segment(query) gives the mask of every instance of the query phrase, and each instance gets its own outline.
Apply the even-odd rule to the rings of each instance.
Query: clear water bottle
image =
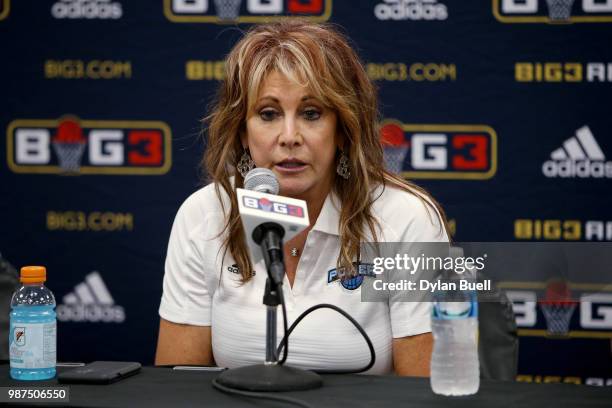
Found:
[[[22,380],[41,380],[53,378],[56,374],[56,315],[54,294],[43,284],[46,280],[46,268],[41,266],[28,266],[21,269],[20,279],[22,286],[13,294],[11,302],[9,344],[10,362],[10,375],[13,379]]]
[[[449,396],[471,395],[479,390],[480,378],[477,340],[478,334],[478,310],[477,295],[475,291],[460,290],[459,279],[465,279],[471,281],[476,279],[472,271],[460,274],[453,271],[447,271],[441,275],[441,283],[456,283],[456,289],[442,290],[438,291],[434,294],[432,314],[432,329],[434,340],[434,345],[431,362],[431,386],[434,393]],[[459,251],[454,247],[451,256],[458,256]]]

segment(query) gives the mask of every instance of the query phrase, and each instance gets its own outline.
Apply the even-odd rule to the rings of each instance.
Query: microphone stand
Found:
[[[276,353],[277,341],[277,311],[282,299],[282,287],[285,270],[283,258],[282,238],[285,232],[277,223],[265,223],[254,229],[253,238],[262,248],[268,274],[263,300],[263,304],[266,305],[266,354],[264,363],[231,369],[222,372],[216,379],[219,384],[236,389],[252,391],[290,391],[311,389],[320,387],[322,383],[321,377],[313,372],[280,364]]]
[[[266,305],[266,355],[265,364],[278,364],[278,357],[276,353],[277,335],[277,313],[278,307],[281,303],[280,298],[280,292],[272,288],[270,278],[267,278],[265,291],[263,300],[263,304]]]

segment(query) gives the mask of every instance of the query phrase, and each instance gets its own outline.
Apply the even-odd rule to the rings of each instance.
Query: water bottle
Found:
[[[26,266],[21,269],[20,279],[22,286],[13,294],[11,304],[9,342],[10,366],[10,375],[13,379],[22,380],[41,380],[53,378],[56,374],[56,315],[54,294],[43,284],[46,280],[46,268],[41,266]]]
[[[475,271],[466,271],[461,274],[454,271],[445,271],[441,276],[440,282],[449,284],[455,283],[455,287],[451,286],[435,292],[432,313],[432,329],[434,340],[434,345],[431,362],[431,386],[434,393],[449,396],[471,395],[479,390],[480,378],[477,341],[478,329],[478,310],[477,295],[475,291],[460,290],[459,280],[475,281]],[[451,248],[451,257],[456,258],[463,255],[461,248]]]

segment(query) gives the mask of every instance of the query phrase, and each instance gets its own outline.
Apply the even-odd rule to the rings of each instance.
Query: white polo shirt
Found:
[[[231,368],[263,362],[265,357],[266,310],[262,300],[267,275],[263,261],[253,266],[257,275],[244,285],[240,285],[241,276],[229,251],[223,255],[222,238],[218,236],[224,225],[224,215],[213,185],[209,184],[189,197],[179,209],[173,225],[166,258],[163,291],[159,313],[162,318],[171,322],[202,326],[211,326],[213,355],[218,366]],[[289,325],[307,308],[320,303],[331,303],[343,309],[361,324],[373,342],[376,354],[376,364],[367,372],[371,374],[388,374],[392,372],[392,339],[430,332],[430,304],[413,302],[362,302],[360,288],[346,289],[339,280],[328,279],[329,272],[335,269],[340,247],[338,227],[339,216],[337,196],[330,192],[313,229],[309,233],[297,267],[293,288],[285,276],[284,289]],[[364,367],[370,360],[369,350],[362,336],[346,318],[331,309],[319,309],[307,316],[290,335],[288,364],[301,368],[318,369],[347,369]],[[448,238],[433,210],[413,194],[387,186],[373,206],[373,214],[378,219],[382,232],[379,242],[448,242]],[[282,339],[282,313],[279,307],[277,338]]]

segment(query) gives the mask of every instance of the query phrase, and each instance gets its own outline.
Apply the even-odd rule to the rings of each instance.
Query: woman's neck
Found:
[[[292,197],[294,198],[302,200],[306,202],[308,211],[309,221],[309,228],[306,229],[309,230],[315,225],[329,193],[331,192],[331,186],[327,187],[329,188],[318,189],[318,191],[313,191],[309,194],[305,194],[300,196]]]
[[[321,199],[307,200],[308,213],[309,217],[310,229],[315,225],[323,206],[327,196],[326,196]]]

